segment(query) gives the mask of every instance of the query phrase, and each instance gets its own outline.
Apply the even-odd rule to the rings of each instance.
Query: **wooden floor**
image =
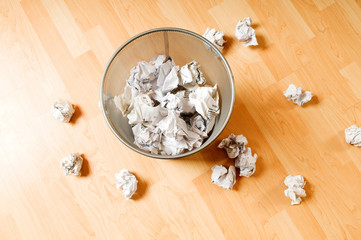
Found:
[[[347,144],[344,139],[344,129],[353,124],[361,126],[361,2],[350,0],[294,0],[246,1],[226,0],[191,1],[177,0],[138,1],[94,0],[1,0],[0,5],[0,234],[0,239],[361,239],[361,149]],[[234,112],[227,127],[214,144],[198,154],[180,160],[166,161],[147,158],[132,151],[116,139],[106,124],[98,105],[101,76],[108,59],[121,44],[131,37],[145,30],[164,26],[180,27],[202,34],[208,26],[225,31],[227,43],[224,54],[232,69],[236,84],[236,99]],[[234,190],[228,191],[211,184],[211,167],[215,164],[233,165],[224,151],[215,147],[229,133],[243,134],[248,138],[250,148],[259,155],[256,174],[249,178],[238,178]],[[306,190],[308,195],[300,205],[293,207],[283,193],[286,188],[282,181],[290,174],[302,174],[307,181]],[[260,46],[245,48],[235,39],[234,30],[238,20],[248,16],[252,18]],[[139,178],[139,190],[131,201],[125,200],[122,191],[117,189],[114,174],[125,167]],[[51,115],[50,106],[58,98],[68,99],[77,106],[75,117],[70,124],[58,123]],[[65,177],[59,166],[60,159],[72,152],[81,152],[85,159],[81,177]],[[317,96],[302,108],[286,100],[282,93],[291,83],[311,91]]]

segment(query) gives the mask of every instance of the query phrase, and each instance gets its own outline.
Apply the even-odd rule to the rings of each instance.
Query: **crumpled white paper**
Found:
[[[163,117],[162,112],[159,106],[154,107],[154,103],[152,99],[146,94],[140,94],[134,98],[132,103],[133,107],[129,114],[127,116],[129,120],[129,124],[137,124],[141,122],[148,122],[154,125],[160,121]]]
[[[67,102],[69,101],[58,99],[52,106],[52,113],[55,119],[62,122],[69,122],[71,118],[75,111],[71,103]]]
[[[220,112],[217,85],[213,86],[201,85],[205,84],[205,79],[200,69],[200,65],[195,61],[186,64],[180,70],[171,58],[164,55],[158,55],[148,63],[144,61],[139,62],[131,71],[131,75],[128,80],[123,92],[119,95],[113,98],[115,105],[128,119],[134,135],[134,143],[141,149],[155,154],[170,155],[176,155],[200,147],[202,143],[208,136],[214,127],[217,117]]]
[[[194,113],[195,111],[194,105],[189,101],[189,94],[187,91],[183,90],[182,91],[178,91],[175,95],[169,92],[161,99],[161,106],[167,109],[176,111],[179,113]]]
[[[251,45],[253,46],[257,46],[258,45],[256,37],[255,31],[251,26],[252,20],[248,17],[243,20],[244,21],[241,20],[238,22],[236,27],[235,34],[238,40],[241,41],[246,41],[243,45],[247,47]]]
[[[289,100],[291,100],[298,105],[301,106],[311,100],[312,96],[312,92],[308,91],[306,91],[303,93],[302,94],[303,89],[300,87],[297,88],[295,85],[291,84],[290,84],[287,90],[283,93],[285,97]]]
[[[175,110],[179,112],[182,112],[182,98],[176,94],[172,94],[169,92],[162,98],[161,102],[161,106],[170,110]]]
[[[361,128],[357,127],[356,125],[352,125],[352,126],[345,130],[345,134],[346,142],[355,146],[361,146]]]
[[[188,130],[188,127],[186,123],[183,119],[179,117],[179,114],[174,111],[168,111],[168,116],[164,118],[159,122],[158,127],[162,132],[163,136],[162,137],[162,146],[161,148],[166,155],[176,155],[182,153],[187,148],[190,152],[194,148],[198,147],[202,144],[202,140],[201,136],[194,132]]]
[[[249,177],[253,175],[256,170],[256,165],[255,165],[257,158],[257,154],[252,155],[251,148],[245,147],[248,143],[247,139],[241,134],[236,136],[232,133],[226,138],[222,140],[218,147],[225,149],[229,158],[236,158],[235,162],[235,166],[241,170],[239,176]]]
[[[200,70],[200,66],[196,61],[192,61],[181,67],[180,71],[179,71],[182,82],[183,86],[184,85],[188,84],[193,85],[197,84],[202,85],[206,83],[206,81],[204,77],[202,72]]]
[[[224,38],[223,40],[224,34],[224,32],[222,31],[217,31],[216,29],[212,29],[208,28],[207,29],[203,36],[204,37],[215,45],[219,51],[221,51],[223,50],[223,46],[225,42]]]
[[[233,187],[236,181],[236,170],[234,166],[230,166],[228,170],[224,166],[220,165],[216,165],[212,167],[212,172],[211,179],[212,183],[217,185],[223,188],[227,189],[232,190]]]
[[[157,70],[157,79],[156,83],[157,87],[162,88],[162,87],[167,76],[171,71],[175,65],[172,59],[168,59],[168,60],[160,65]]]
[[[252,156],[251,148],[248,147],[241,151],[241,154],[236,158],[235,162],[235,166],[240,169],[240,173],[239,176],[242,176],[249,177],[254,174],[254,173],[256,170],[256,166],[255,164],[258,156],[255,154]]]
[[[142,62],[138,62],[137,66],[133,67],[131,70],[131,74],[127,82],[132,88],[139,92],[145,93],[152,89],[152,86],[151,81],[154,80],[157,68],[152,64],[144,61],[140,61]]]
[[[138,182],[135,176],[126,169],[122,169],[119,173],[115,174],[115,176],[117,183],[116,187],[119,189],[123,189],[123,193],[124,193],[126,199],[129,200],[136,191],[137,189],[137,184]]]
[[[134,135],[135,143],[139,148],[146,150],[152,153],[157,154],[159,149],[161,148],[161,143],[162,133],[160,129],[153,126],[154,125],[146,126],[145,126],[141,123],[136,124],[132,129]]]
[[[83,162],[83,158],[81,157],[79,153],[72,153],[72,154],[66,157],[62,158],[60,165],[60,166],[63,170],[66,176],[69,175],[74,175],[76,176],[81,175],[81,170]]]
[[[219,102],[219,97],[217,89],[217,84],[213,87],[199,87],[194,91],[189,94],[189,100],[191,104],[193,104],[197,112],[202,115],[203,118],[208,119],[206,120],[211,119],[216,116],[220,113]]]
[[[213,128],[215,123],[215,118],[209,119],[211,120],[206,120],[200,115],[194,115],[190,120],[191,131],[192,131],[198,134],[203,138],[207,138],[209,133]]]
[[[179,72],[179,66],[173,66],[171,70],[165,78],[163,84],[162,89],[162,93],[166,93],[171,91],[177,87],[179,83],[178,70]]]
[[[122,94],[119,95],[114,97],[114,102],[116,106],[122,113],[124,115],[128,114],[130,105],[131,105],[133,96],[132,91],[132,89],[127,83]]]
[[[284,184],[289,188],[284,191],[285,196],[290,198],[292,200],[291,204],[293,205],[298,204],[302,201],[301,197],[305,197],[306,195],[306,193],[304,189],[303,189],[306,183],[304,180],[303,176],[299,175],[293,176],[290,175],[285,178],[284,183]]]
[[[238,157],[239,154],[245,150],[245,147],[248,143],[247,139],[241,134],[242,135],[237,135],[237,136],[232,133],[227,138],[223,139],[219,145],[218,144],[218,148],[223,148],[226,150],[228,157],[233,159],[234,158]]]
[[[159,55],[155,56],[153,59],[152,58],[150,62],[157,70],[164,62],[165,64],[166,58],[166,56],[164,55]]]

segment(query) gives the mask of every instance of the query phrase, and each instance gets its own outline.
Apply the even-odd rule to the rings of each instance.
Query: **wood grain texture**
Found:
[[[227,0],[182,1],[178,0],[134,1],[96,0],[2,0],[0,4],[0,194],[0,239],[361,239],[361,149],[347,144],[344,139],[344,129],[353,124],[361,126],[361,1],[347,0],[293,0],[289,1]],[[202,34],[208,26],[225,31],[227,43],[224,52],[234,74],[236,86],[236,99],[234,112],[228,125],[217,141],[203,151],[187,158],[171,161],[154,160],[137,154],[118,141],[108,128],[98,106],[101,75],[110,56],[125,41],[141,31],[164,26],[181,27]],[[215,164],[233,165],[222,150],[217,149],[218,142],[231,133],[243,134],[248,138],[250,148],[259,155],[256,174],[249,178],[238,178],[233,191],[227,191],[210,183],[211,167]],[[308,195],[299,206],[290,206],[290,200],[283,195],[285,176],[301,173],[307,181],[306,190]],[[248,16],[252,18],[260,46],[246,48],[233,37],[237,21]],[[116,187],[114,174],[125,167],[137,176],[139,183],[137,192],[132,200],[127,201]],[[76,105],[76,114],[70,124],[57,123],[50,114],[50,105],[58,98],[68,99]],[[85,159],[81,177],[65,177],[59,166],[60,159],[72,152],[81,152]],[[282,94],[290,83],[311,91],[317,96],[302,108],[287,101]]]

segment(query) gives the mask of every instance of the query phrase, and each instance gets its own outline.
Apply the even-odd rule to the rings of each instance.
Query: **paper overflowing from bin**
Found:
[[[200,147],[203,142],[209,135],[215,124],[217,117],[220,113],[219,100],[217,85],[211,86],[206,84],[206,80],[200,69],[200,65],[196,61],[192,61],[181,67],[177,66],[171,58],[164,55],[158,55],[149,62],[142,61],[136,66],[131,69],[129,78],[122,93],[114,98],[115,105],[128,120],[133,132],[135,140],[135,144],[141,149],[154,154],[169,155],[177,155],[187,151]]]

